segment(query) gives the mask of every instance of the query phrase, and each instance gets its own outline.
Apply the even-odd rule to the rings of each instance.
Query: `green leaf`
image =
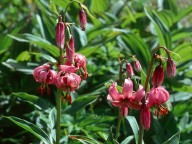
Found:
[[[128,136],[126,139],[121,142],[121,144],[127,144],[131,143],[131,142],[134,138],[134,136]]]
[[[186,112],[181,119],[179,123],[179,127],[182,132],[186,127],[189,121],[189,114],[190,113]]]
[[[172,44],[171,34],[168,27],[165,24],[155,11],[151,11],[150,9],[145,8],[145,12],[148,18],[150,19],[154,26],[158,37],[159,43],[159,45],[162,45],[168,47],[170,49],[172,48],[171,44]]]
[[[81,96],[83,97],[79,97],[76,99],[75,100],[72,104],[66,107],[62,112],[62,113],[66,114],[65,113],[69,114],[73,114],[75,113],[82,108],[96,101],[97,97],[95,96]]]
[[[33,52],[29,53],[31,54],[42,57],[50,62],[55,63],[57,63],[57,60],[51,56],[43,53],[38,53]]]
[[[10,37],[18,41],[23,42],[28,42],[37,46],[38,46],[47,51],[54,56],[57,57],[59,56],[59,49],[55,46],[53,45],[48,41],[42,38],[31,34],[25,33],[26,34],[11,35],[7,35]]]
[[[36,107],[41,110],[46,110],[53,107],[51,103],[50,103],[46,100],[42,98],[38,97],[34,95],[32,95],[22,92],[18,92],[16,93],[12,93],[12,95],[22,99],[23,100],[27,101],[28,102]]]
[[[180,136],[180,131],[175,134],[165,142],[162,144],[179,144]]]
[[[135,118],[136,117],[131,116],[127,116],[126,118],[130,125],[134,134],[134,136],[136,144],[138,144],[138,140],[139,134],[138,136],[139,128],[139,127]]]
[[[31,57],[28,51],[23,51],[17,56],[16,60],[19,61],[29,61]]]
[[[70,135],[69,138],[75,140],[77,140],[84,144],[102,144],[100,142],[92,138],[86,137],[87,136],[75,135]]]
[[[20,127],[31,133],[35,136],[41,140],[46,144],[50,144],[51,142],[50,143],[49,138],[47,134],[41,129],[35,125],[34,124],[22,119],[12,116],[3,116],[3,117],[8,119]]]
[[[56,6],[51,0],[49,6],[52,11],[58,16],[59,16],[59,14],[57,10]]]

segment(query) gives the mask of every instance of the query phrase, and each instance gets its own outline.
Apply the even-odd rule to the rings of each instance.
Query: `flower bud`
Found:
[[[169,58],[168,57],[166,69],[167,77],[171,78],[175,76],[176,74],[176,66],[173,60]]]
[[[84,31],[86,26],[87,20],[86,14],[83,8],[81,8],[81,10],[79,12],[79,21],[81,29],[82,30]]]
[[[150,122],[151,124],[150,115],[150,111],[149,107],[145,104],[144,103],[141,107],[140,116],[140,122],[144,129],[147,130],[150,128]]]
[[[142,68],[140,62],[137,60],[136,59],[133,63],[133,67],[136,72],[141,72]]]
[[[131,64],[129,63],[126,64],[126,69],[128,76],[128,77],[132,78],[134,75],[133,68]]]
[[[56,30],[56,43],[59,48],[62,49],[64,48],[65,38],[65,24],[66,23],[62,22],[62,18],[63,17],[59,16],[59,22],[57,23]]]
[[[74,44],[74,39],[72,35],[69,41],[70,42],[66,44],[66,57],[67,59],[66,64],[69,65],[73,64],[74,60],[74,55],[75,51]]]
[[[161,64],[159,65],[155,68],[152,78],[152,81],[153,87],[157,87],[161,85],[164,79],[164,70],[162,65]]]

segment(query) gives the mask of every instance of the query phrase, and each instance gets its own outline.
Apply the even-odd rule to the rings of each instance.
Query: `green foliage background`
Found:
[[[177,67],[177,74],[175,78],[171,79],[166,78],[163,84],[171,94],[168,104],[170,109],[169,114],[164,117],[158,119],[155,117],[152,118],[151,130],[145,132],[144,139],[145,143],[149,143],[160,144],[164,142],[169,143],[173,142],[185,144],[192,143],[192,60],[192,20],[190,19],[192,14],[192,2],[185,0],[124,0],[81,0],[88,8],[95,18],[88,18],[89,23],[85,32],[82,32],[79,28],[77,15],[79,8],[76,4],[72,5],[67,14],[67,21],[76,23],[73,27],[73,32],[75,39],[75,45],[76,51],[85,55],[88,61],[87,66],[90,77],[83,82],[77,92],[73,93],[74,103],[71,105],[63,105],[62,124],[62,143],[111,143],[112,134],[114,130],[112,125],[116,125],[116,121],[117,109],[111,106],[106,99],[108,92],[104,85],[108,81],[118,79],[118,65],[117,56],[120,52],[122,58],[134,54],[140,61],[145,72],[149,65],[152,50],[159,45],[165,46],[174,52],[178,54],[181,58],[174,54],[172,56],[176,63]],[[49,1],[43,0],[25,0],[27,1],[15,0],[9,1],[5,0],[1,0],[0,5],[0,102],[0,116],[12,116],[14,117],[0,118],[0,143],[4,144],[39,143],[39,137],[44,135],[44,141],[54,141],[55,131],[54,132],[55,112],[54,108],[55,102],[55,87],[50,87],[52,91],[51,95],[46,95],[40,96],[37,91],[38,85],[31,75],[35,67],[48,61],[54,61],[58,59],[59,52],[55,42],[55,29],[57,17],[49,7]],[[133,115],[138,121],[138,113],[130,109],[129,116],[124,119],[119,139],[122,144],[129,143],[138,143],[133,139],[137,137],[138,126]],[[70,0],[52,0],[56,5],[59,11],[63,11]],[[30,132],[34,134],[41,133],[37,138],[26,131],[29,131],[28,124],[35,128]],[[25,129],[21,129],[7,119],[15,123],[21,121],[20,126]],[[39,127],[43,130],[39,132]],[[163,50],[160,54],[164,55]],[[37,124],[37,128],[33,125]]]

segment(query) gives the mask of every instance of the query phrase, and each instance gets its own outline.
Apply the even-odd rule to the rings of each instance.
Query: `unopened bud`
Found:
[[[161,64],[159,65],[155,68],[152,78],[152,81],[153,87],[157,87],[161,85],[164,79],[164,70],[162,65]]]
[[[133,68],[131,64],[129,63],[126,64],[126,69],[128,76],[128,77],[132,78],[134,75]]]
[[[133,63],[133,67],[136,72],[141,72],[142,68],[140,62],[137,60],[136,59]]]
[[[62,18],[63,17],[59,16],[59,20],[56,27],[56,43],[59,48],[62,49],[64,48],[65,38],[65,24],[66,23],[62,22]]]
[[[67,59],[66,64],[70,65],[73,64],[74,60],[74,55],[75,51],[74,44],[74,39],[72,35],[71,37],[68,44],[66,46],[66,57]]]
[[[171,78],[174,77],[175,77],[176,73],[176,66],[173,60],[169,58],[168,57],[166,69],[167,77]]]
[[[82,30],[84,31],[86,26],[87,20],[86,14],[83,8],[79,11],[79,21],[81,29]]]

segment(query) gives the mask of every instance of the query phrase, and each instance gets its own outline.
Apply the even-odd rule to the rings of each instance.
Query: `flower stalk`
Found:
[[[152,70],[156,55],[156,52],[161,48],[165,50],[168,55],[169,55],[169,51],[170,52],[166,47],[162,46],[157,46],[159,47],[155,48],[153,53],[152,58],[150,62],[150,65],[148,70],[146,79],[144,87],[146,93],[147,95],[148,88],[149,81],[151,76]],[[140,122],[139,129],[140,127],[139,131],[138,144],[142,144],[143,137],[144,133],[144,129],[142,125],[141,124]],[[146,96],[140,101],[143,103],[145,103],[147,96],[146,94]]]

